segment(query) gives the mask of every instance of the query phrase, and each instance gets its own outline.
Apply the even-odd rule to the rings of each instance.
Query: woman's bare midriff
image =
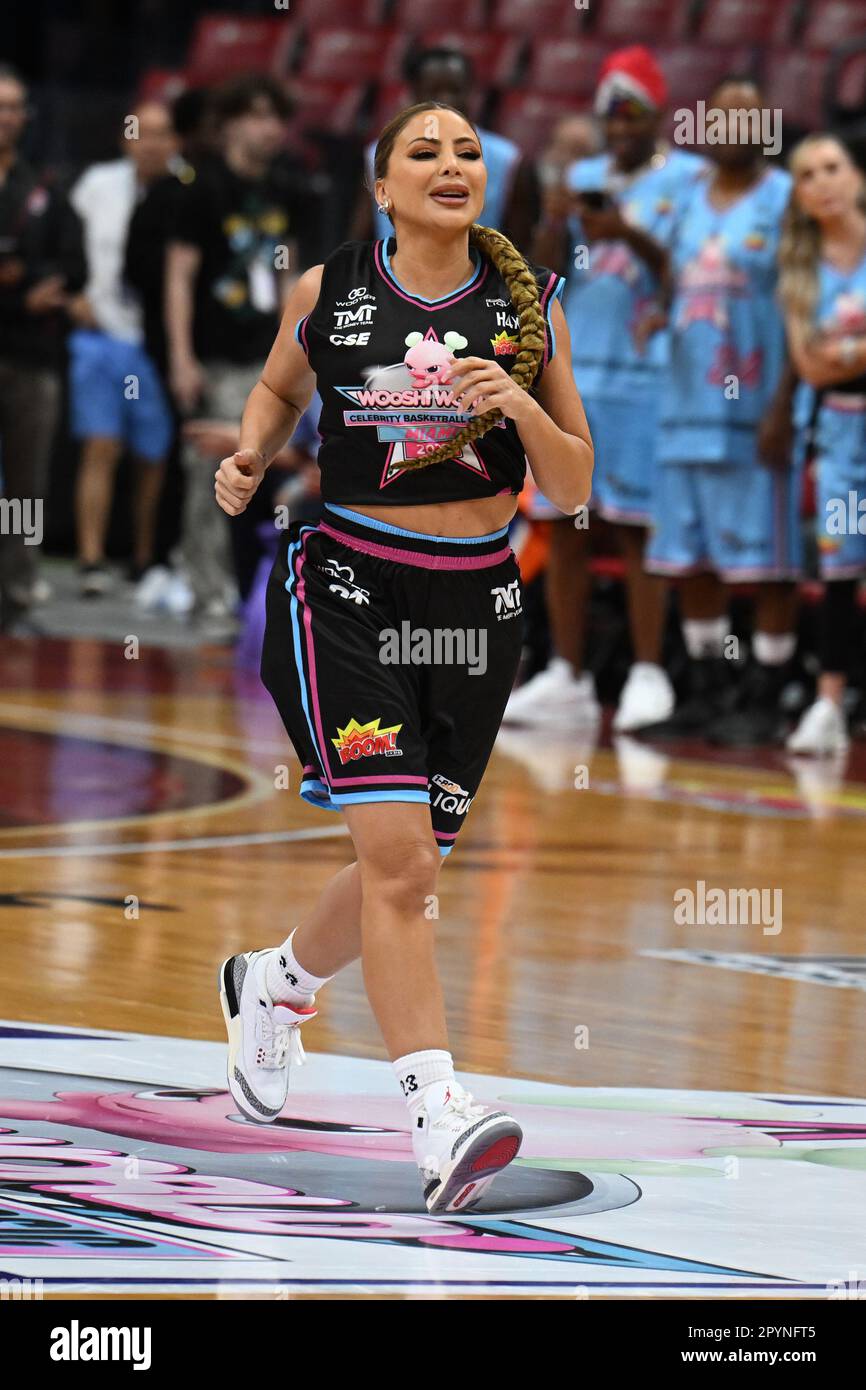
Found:
[[[517,510],[516,498],[511,494],[464,501],[423,504],[408,506],[380,506],[349,504],[351,510],[404,529],[430,535],[462,537],[485,535],[502,528],[510,522]]]

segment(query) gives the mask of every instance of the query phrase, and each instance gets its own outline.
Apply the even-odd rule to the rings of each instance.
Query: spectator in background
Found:
[[[784,307],[793,364],[803,382],[797,401],[797,420],[804,432],[814,416],[817,539],[820,573],[826,587],[819,622],[821,671],[817,700],[806,712],[786,744],[795,753],[830,755],[844,752],[849,741],[843,702],[856,630],[856,593],[858,581],[866,572],[866,536],[861,528],[866,492],[866,181],[845,147],[833,136],[818,133],[802,141],[790,156],[795,190],[786,214],[780,252],[780,296]]]
[[[164,313],[166,250],[175,215],[175,203],[181,189],[195,180],[198,168],[213,154],[212,116],[209,92],[204,88],[181,93],[172,104],[171,113],[177,148],[169,162],[168,172],[149,186],[133,212],[128,231],[124,272],[125,278],[137,293],[142,307],[145,345],[156,365],[164,384],[168,387],[168,368]],[[164,582],[172,578],[166,566],[179,539],[183,497],[180,455],[179,418],[173,396],[168,390],[167,397],[173,412],[173,437],[166,464],[166,473],[156,531],[155,558],[162,570]]]
[[[175,217],[175,206],[181,188],[194,182],[201,165],[214,155],[208,92],[199,89],[184,93],[172,103],[171,116],[175,145],[165,173],[147,186],[133,211],[128,230],[123,277],[137,291],[143,314],[145,344],[163,376],[167,377],[168,360],[165,330],[165,266],[167,245]]]
[[[18,156],[18,147],[27,119],[27,89],[13,69],[2,65],[0,69],[0,445],[4,498],[42,509],[42,524],[31,533],[41,541],[52,445],[60,402],[60,379],[70,300],[84,285],[86,271],[80,223],[66,199]],[[28,631],[31,605],[48,597],[48,587],[38,574],[38,544],[28,544],[21,529],[4,529],[0,536],[0,624],[6,631]]]
[[[537,171],[543,199],[545,194],[560,198],[568,196],[565,181],[567,172],[578,161],[600,153],[603,142],[602,132],[595,118],[586,114],[570,114],[562,117],[555,123],[549,140],[537,160]],[[567,216],[568,205],[558,214],[559,203],[554,203],[552,210],[542,202],[542,217],[556,215],[561,218]]]
[[[127,232],[134,207],[152,184],[163,178],[176,146],[168,108],[151,101],[126,118],[121,158],[89,167],[76,183],[69,196],[84,225],[88,273],[86,289],[71,307],[78,328],[70,337],[70,422],[72,435],[83,443],[76,488],[75,507],[82,596],[93,597],[105,592],[113,582],[105,563],[105,548],[117,467],[125,446],[130,449],[136,464],[132,558],[128,577],[137,584],[153,562],[156,517],[174,424],[158,370],[144,343],[142,308],[123,277]]]
[[[296,181],[277,159],[284,142],[289,105],[280,85],[264,76],[235,79],[215,95],[214,105],[220,153],[197,169],[195,180],[179,189],[167,252],[165,316],[171,386],[180,409],[188,418],[182,455],[185,483],[182,547],[185,565],[195,594],[197,613],[207,618],[224,619],[235,607],[237,590],[232,574],[227,518],[213,503],[213,476],[222,454],[207,446],[217,424],[238,424],[248,395],[257,380],[277,330],[282,303],[295,278],[296,260],[295,235],[305,211]]]
[[[523,159],[519,148],[511,140],[476,124],[488,177],[484,205],[478,221],[502,231],[525,253],[539,212],[538,178],[531,162]],[[475,78],[472,62],[462,51],[442,47],[416,51],[407,60],[403,73],[411,89],[411,104],[432,101],[442,102],[468,114]],[[350,236],[354,240],[387,239],[395,235],[390,219],[379,211],[373,193],[373,168],[374,140],[365,149],[366,180],[359,194]]]
[[[782,221],[792,185],[788,173],[769,164],[762,152],[760,135],[746,114],[764,105],[760,90],[749,77],[723,78],[707,105],[726,113],[727,142],[706,146],[713,162],[679,209],[672,253],[671,362],[663,389],[654,512],[655,524],[646,563],[652,573],[678,577],[684,640],[689,658],[689,690],[672,718],[654,729],[659,736],[690,734],[741,746],[777,741],[783,724],[777,704],[795,653],[796,580],[800,565],[799,494],[786,446],[790,428],[790,388],[784,325],[777,300],[778,254]],[[731,631],[727,586],[745,583],[757,585],[752,657],[738,683],[727,640]]]
[[[611,525],[624,558],[634,661],[614,718],[614,729],[625,732],[668,718],[674,707],[674,692],[660,659],[666,594],[662,583],[643,570],[644,545],[651,518],[659,392],[666,359],[666,335],[646,331],[657,324],[662,280],[679,191],[693,183],[703,165],[695,156],[669,147],[660,134],[667,92],[661,69],[646,49],[632,46],[611,55],[602,68],[596,102],[597,115],[604,121],[606,152],[571,165],[560,188],[547,189],[546,215],[534,242],[533,259],[566,272],[565,311],[571,334],[573,372],[586,409],[594,441],[596,461],[592,505]],[[601,714],[591,673],[582,671],[590,534],[538,495],[530,503],[531,516],[552,520],[547,595],[555,654],[546,669],[513,693],[505,714],[508,722],[558,724],[566,728],[597,726]]]

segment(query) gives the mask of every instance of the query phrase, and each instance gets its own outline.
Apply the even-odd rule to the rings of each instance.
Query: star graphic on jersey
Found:
[[[346,425],[375,425],[379,440],[389,446],[380,482],[380,489],[413,468],[405,465],[420,458],[430,449],[447,442],[474,417],[456,406],[449,385],[440,379],[457,351],[468,345],[464,337],[449,330],[441,341],[431,325],[424,334],[413,332],[406,337],[407,350],[402,361],[371,369],[364,387],[337,387],[339,392],[362,409],[344,414]],[[474,445],[470,441],[452,461],[489,481],[489,473]],[[496,424],[504,428],[504,420]]]

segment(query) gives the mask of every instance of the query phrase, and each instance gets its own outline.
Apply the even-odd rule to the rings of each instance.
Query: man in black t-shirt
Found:
[[[212,452],[220,433],[214,422],[226,422],[225,450],[232,447],[247,396],[258,378],[277,331],[282,305],[296,276],[296,228],[302,212],[302,190],[298,178],[278,156],[284,141],[288,103],[279,85],[262,76],[234,80],[215,99],[221,153],[198,164],[194,180],[178,189],[166,262],[166,328],[169,380],[179,407],[187,417],[183,455],[186,488],[182,548],[199,610],[209,616],[221,616],[232,609],[235,599],[225,518],[213,502],[213,471],[222,454]]]
[[[28,92],[19,76],[4,64],[0,68],[0,492],[6,505],[0,534],[0,630],[25,634],[33,628],[28,616],[32,605],[47,597],[47,585],[39,573],[38,558],[43,532],[43,515],[49,484],[51,451],[61,400],[60,372],[71,311],[85,281],[87,273],[80,222],[64,194],[22,160],[17,150],[28,118]]]

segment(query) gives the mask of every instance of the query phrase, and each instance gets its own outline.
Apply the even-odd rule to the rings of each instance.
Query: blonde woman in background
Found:
[[[793,151],[790,163],[794,186],[780,248],[780,288],[792,359],[801,382],[796,414],[803,449],[807,426],[812,423],[816,476],[816,520],[820,575],[826,586],[820,621],[820,674],[817,697],[787,741],[791,752],[829,756],[846,750],[849,740],[843,703],[855,626],[857,583],[866,571],[866,527],[858,529],[861,511],[850,499],[866,500],[866,182],[843,143],[829,134],[807,136]]]

